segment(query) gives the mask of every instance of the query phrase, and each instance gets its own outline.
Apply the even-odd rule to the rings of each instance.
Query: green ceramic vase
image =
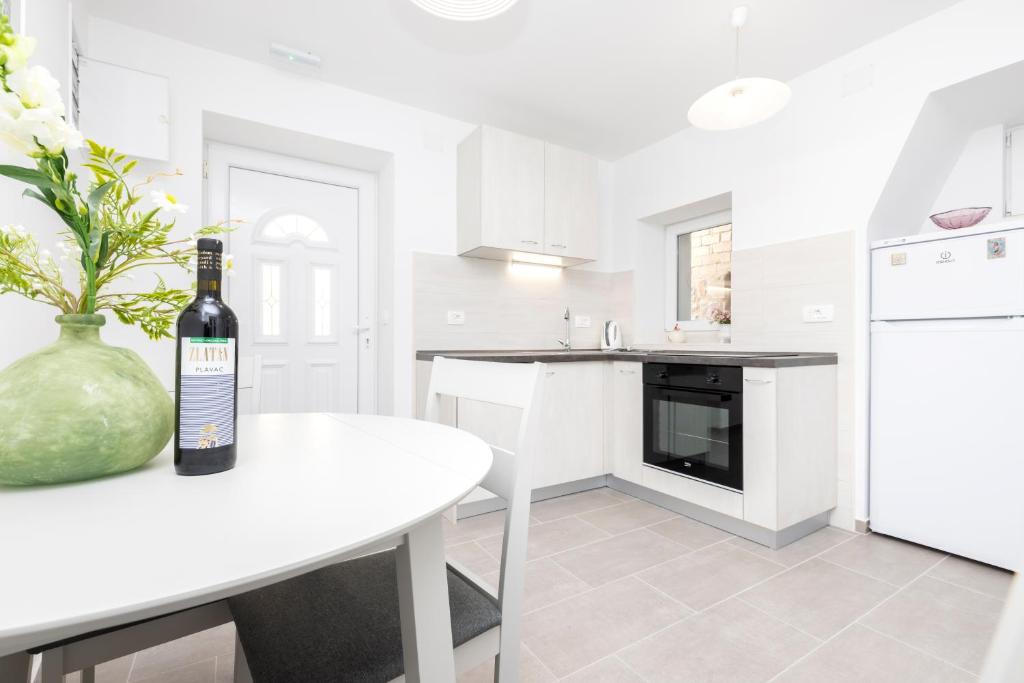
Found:
[[[99,477],[137,468],[155,457],[169,441],[173,431],[174,413],[172,400],[149,367],[131,350],[109,346],[100,339],[99,329],[105,322],[103,315],[59,315],[56,319],[61,328],[58,341],[13,363],[0,373],[0,485],[32,485],[68,482]]]

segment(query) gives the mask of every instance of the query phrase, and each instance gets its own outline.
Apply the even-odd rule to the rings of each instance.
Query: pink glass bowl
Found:
[[[934,224],[943,229],[950,230],[965,228],[976,225],[986,218],[992,207],[971,207],[948,211],[931,215],[930,218]]]

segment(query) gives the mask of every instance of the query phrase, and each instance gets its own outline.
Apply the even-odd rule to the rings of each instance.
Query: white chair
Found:
[[[235,680],[268,683],[403,680],[403,659],[398,595],[395,572],[395,551],[391,549],[325,568],[228,600],[242,648],[236,649]],[[496,682],[517,682],[530,498],[531,462],[538,443],[538,420],[541,408],[544,368],[541,364],[490,363],[435,358],[426,406],[426,419],[438,422],[441,397],[446,396],[521,408],[516,453],[493,447],[494,463],[481,485],[508,502],[497,594],[463,570],[449,563],[448,580],[456,670],[459,674],[494,657]]]
[[[263,365],[262,356],[257,354],[252,356],[240,356],[238,362],[238,414],[257,414],[261,412],[262,371]]]

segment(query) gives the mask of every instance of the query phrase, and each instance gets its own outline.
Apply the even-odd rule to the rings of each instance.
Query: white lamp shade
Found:
[[[416,5],[422,9],[436,16],[455,21],[478,21],[488,19],[501,14],[516,4],[518,0],[410,0]]]
[[[694,127],[709,130],[729,130],[752,125],[769,118],[784,108],[790,99],[791,91],[788,85],[773,79],[752,77],[734,80],[714,88],[695,101],[688,111],[688,119]]]

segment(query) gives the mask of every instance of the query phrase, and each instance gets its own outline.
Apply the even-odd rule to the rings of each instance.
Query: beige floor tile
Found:
[[[580,514],[580,518],[612,534],[618,534],[655,524],[679,516],[670,511],[643,501],[633,501]]]
[[[521,646],[519,656],[519,668],[517,680],[521,683],[547,683],[557,680],[528,649]],[[458,683],[494,683],[494,662],[493,658],[456,677]]]
[[[561,680],[573,683],[644,683],[643,679],[630,669],[620,660],[616,657],[608,657],[577,672]]]
[[[442,523],[444,536],[446,545],[452,545],[480,539],[498,534],[504,534],[505,510],[495,512],[464,518],[453,524],[444,517]]]
[[[619,656],[646,680],[653,683],[663,681],[754,683],[762,683],[783,670],[818,644],[816,640],[738,600],[730,600],[671,627],[624,650]]]
[[[822,559],[886,582],[901,586],[906,584],[933,566],[943,558],[944,554],[938,551],[908,542],[877,534],[866,534],[841,545],[821,555]]]
[[[540,521],[545,522],[621,503],[621,499],[606,493],[606,489],[602,488],[550,499],[532,504],[531,509],[531,516]]]
[[[587,591],[591,588],[586,582],[567,571],[549,558],[527,562],[526,569],[523,613],[530,612],[571,596]],[[497,587],[501,572],[493,572],[482,577],[491,585]]]
[[[211,662],[211,672],[213,669],[212,660],[219,655],[230,655],[234,653],[235,634],[234,625],[230,623],[155,647],[137,653],[131,673],[131,683],[200,662]]]
[[[1002,606],[1001,600],[926,576],[914,582],[862,620],[863,624],[969,671],[979,673],[989,644],[996,627]]]
[[[685,548],[645,529],[639,529],[552,556],[557,563],[592,586],[598,586],[643,570],[689,552]]]
[[[788,566],[794,566],[839,544],[849,540],[856,534],[833,527],[825,527],[794,542],[779,549],[772,549],[749,540],[737,537],[730,541],[730,543],[756,554],[766,559]]]
[[[446,557],[462,565],[471,572],[480,575],[484,575],[500,569],[500,559],[484,549],[481,545],[474,541],[449,546],[445,549]],[[500,543],[499,545],[499,557],[500,555]]]
[[[215,683],[216,663],[215,658],[190,664],[143,678],[136,677],[133,672],[131,680],[135,683]]]
[[[969,674],[893,639],[861,626],[856,623],[777,678],[774,683],[821,683],[825,681],[832,683],[966,683],[977,680]]]
[[[638,499],[635,497],[625,493],[609,487],[598,489],[603,493],[624,502],[630,502]]]
[[[567,517],[550,522],[531,526],[528,533],[527,555],[529,560],[538,559],[608,537],[608,533],[575,517]],[[481,539],[478,543],[489,553],[500,558],[502,535]]]
[[[638,577],[674,598],[699,611],[786,570],[783,566],[747,552],[728,543],[724,543],[705,548],[640,573]]]
[[[95,674],[96,683],[126,683],[131,667],[131,665],[134,655],[127,656],[106,662],[105,662],[96,667]],[[66,675],[64,683],[80,683],[80,673],[76,672],[71,674]]]
[[[818,559],[812,559],[742,594],[741,598],[777,618],[819,638],[829,638],[877,605],[897,590],[892,585],[855,573],[844,568]]]
[[[542,609],[525,616],[523,622],[524,642],[549,670],[561,677],[577,671],[642,638],[670,625],[692,613],[687,608],[672,601],[637,579],[629,577]]]
[[[732,538],[732,534],[692,519],[680,516],[673,519],[649,527],[650,530],[686,547],[695,550]]]
[[[1005,599],[1010,587],[1013,577],[1011,572],[957,556],[949,556],[933,569],[929,571],[929,575],[955,584],[981,592],[1000,599]]]
[[[234,655],[225,655],[216,657],[215,683],[233,683],[234,679]]]

